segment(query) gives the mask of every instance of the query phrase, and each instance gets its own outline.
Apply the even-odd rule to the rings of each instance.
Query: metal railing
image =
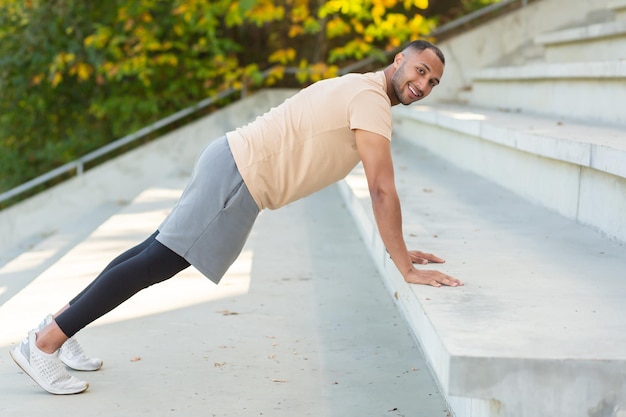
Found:
[[[73,172],[77,175],[82,175],[86,164],[123,147],[158,130],[197,112],[224,98],[226,98],[240,91],[245,95],[245,89],[240,90],[231,88],[199,102],[192,106],[188,107],[143,128],[135,132],[125,136],[98,149],[85,155],[77,160],[67,163],[29,181],[4,193],[0,194],[0,203],[6,201],[58,177],[63,175],[67,175]]]
[[[247,95],[245,86],[240,89],[230,88],[173,114],[91,152],[76,160],[63,165],[5,192],[0,195],[0,204],[31,190],[63,175],[69,175],[73,172],[78,176],[83,174],[86,164],[104,156],[173,123],[204,109],[220,100],[231,96],[239,92],[242,99]],[[526,7],[528,0],[503,0],[469,14],[444,25],[432,32],[427,36],[436,38],[492,13],[496,12],[515,3],[520,3],[520,7]],[[342,68],[338,74],[342,75],[376,63],[380,58],[370,57]],[[300,68],[287,68],[284,72],[292,74],[300,72]],[[386,58],[400,50],[399,49],[385,53]],[[267,77],[271,70],[265,70],[263,74],[263,80]]]

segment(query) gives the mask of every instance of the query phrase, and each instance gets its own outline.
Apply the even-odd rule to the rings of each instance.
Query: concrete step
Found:
[[[547,115],[566,119],[626,126],[626,114],[623,110],[626,106],[626,61],[615,61],[537,64],[515,67],[488,68],[476,72],[473,78],[472,93],[468,104],[488,108]]]
[[[534,42],[545,47],[545,61],[550,62],[608,61],[626,59],[626,20],[601,23],[542,34],[535,37]]]
[[[609,4],[609,8],[615,12],[616,20],[625,21],[626,21],[626,0],[615,0],[610,3]]]
[[[379,238],[371,210],[366,179],[360,166],[354,170],[342,185],[343,195],[399,307],[405,314],[457,417],[513,417],[546,416],[557,417],[616,416],[615,411],[626,413],[626,359],[623,348],[626,344],[626,318],[623,314],[623,301],[626,297],[626,249],[623,244],[525,200],[501,187],[470,172],[456,167],[410,141],[428,134],[417,128],[395,137],[392,145],[396,171],[396,180],[403,207],[404,233],[411,248],[432,252],[448,260],[445,264],[430,267],[464,280],[466,286],[457,288],[434,288],[406,284],[389,259]],[[448,147],[446,152],[469,158],[464,148]],[[513,168],[511,175],[518,177],[525,175]]]
[[[394,107],[394,130],[398,136],[408,138],[459,167],[472,171],[536,204],[541,205],[567,218],[589,226],[615,239],[626,242],[626,148],[623,129],[563,121],[558,119],[484,109],[466,106],[436,106]]]
[[[459,95],[472,85],[472,74],[480,69],[497,66],[523,65],[527,59],[536,59],[533,40],[536,35],[550,32],[569,27],[600,22],[595,19],[607,19],[606,14],[592,17],[595,11],[606,9],[611,0],[543,0],[523,2],[524,6],[454,36],[447,37],[441,36],[436,41],[446,55],[446,70],[441,85],[437,87],[435,94],[431,95],[428,100],[439,100],[443,102],[458,102],[464,98]]]
[[[63,398],[42,393],[10,359],[7,350],[47,313],[57,309],[92,280],[113,257],[150,234],[166,215],[187,181],[183,176],[152,185],[0,306],[0,348],[0,416],[22,417],[37,415],[43,409],[51,417],[73,415],[77,409],[87,416],[127,416],[161,416],[165,415],[251,417],[264,416],[382,416],[447,417],[451,414],[402,315],[398,313],[335,186],[275,212],[262,213],[242,254],[217,287],[191,267],[165,283],[150,287],[80,332],[77,336],[87,351],[104,359],[104,368],[98,372],[84,372],[77,376],[91,383],[87,393]]]

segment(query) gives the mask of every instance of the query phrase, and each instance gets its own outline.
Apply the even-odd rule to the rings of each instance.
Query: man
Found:
[[[359,161],[363,163],[378,229],[391,258],[407,283],[458,286],[463,282],[437,271],[416,269],[413,263],[445,262],[432,254],[407,250],[402,231],[401,209],[395,186],[390,146],[391,136],[391,106],[399,104],[409,105],[428,96],[441,79],[445,62],[444,56],[437,47],[427,41],[414,41],[394,57],[393,63],[381,72],[362,74],[351,74],[313,84],[251,123],[211,143],[200,155],[191,178],[179,201],[155,233],[142,243],[114,259],[90,285],[53,316],[48,316],[21,344],[10,351],[15,362],[45,390],[54,394],[73,394],[85,391],[89,385],[70,375],[63,364],[78,370],[97,370],[103,361],[86,356],[73,336],[81,329],[117,306],[142,289],[171,277],[191,265],[217,283],[239,254],[260,210],[278,208],[321,189],[347,175]]]

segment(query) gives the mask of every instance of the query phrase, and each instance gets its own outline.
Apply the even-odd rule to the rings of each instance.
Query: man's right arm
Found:
[[[454,286],[462,285],[461,281],[440,272],[432,270],[418,270],[412,265],[417,253],[409,254],[403,237],[401,212],[400,203],[395,186],[393,165],[389,140],[379,134],[357,129],[355,133],[357,146],[363,165],[368,183],[375,218],[381,238],[394,263],[407,282],[437,286],[445,285]],[[418,253],[426,256],[426,260],[435,262],[442,261],[433,255],[421,253]]]

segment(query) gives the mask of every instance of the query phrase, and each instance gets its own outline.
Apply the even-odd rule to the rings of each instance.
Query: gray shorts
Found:
[[[159,233],[156,239],[164,245],[185,259],[213,282],[218,283],[232,263],[236,260],[242,249],[259,212],[259,208],[251,196],[236,167],[226,136],[210,143],[199,156],[190,180],[177,203],[158,229]]]

